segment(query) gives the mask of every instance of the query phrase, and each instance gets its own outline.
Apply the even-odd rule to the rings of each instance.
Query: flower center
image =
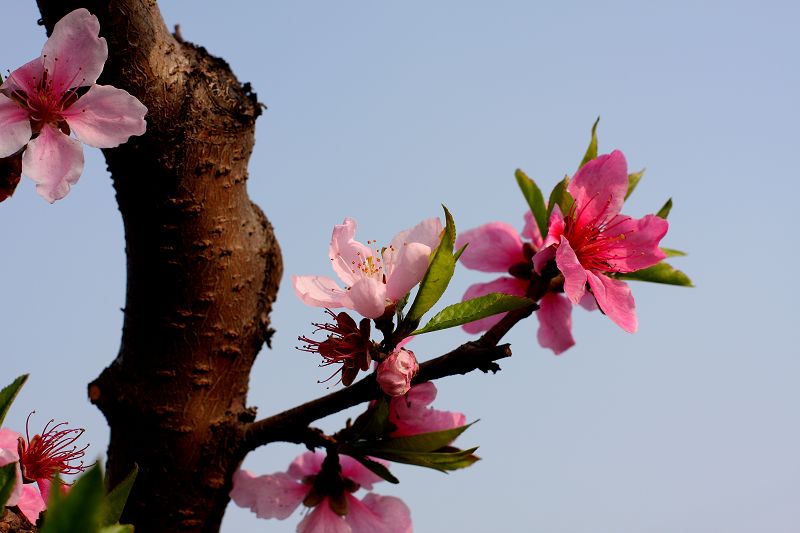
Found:
[[[634,230],[618,231],[619,226],[629,221],[630,217],[619,215],[608,215],[609,200],[593,219],[585,220],[583,216],[587,207],[596,200],[597,194],[578,210],[573,206],[565,220],[565,228],[564,233],[582,266],[588,270],[611,271],[616,270],[610,261],[625,259],[631,255],[624,241]]]
[[[74,443],[86,431],[82,429],[65,429],[66,422],[55,424],[53,418],[48,422],[41,433],[29,437],[28,424],[31,414],[26,422],[26,439],[19,438],[19,447],[20,465],[24,482],[29,483],[42,479],[52,480],[58,475],[70,475],[82,472],[87,468],[81,459],[89,445],[78,448]],[[73,461],[81,461],[74,465]]]

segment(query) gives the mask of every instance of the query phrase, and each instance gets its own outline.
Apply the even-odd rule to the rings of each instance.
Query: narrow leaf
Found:
[[[28,377],[28,374],[24,374],[15,379],[11,384],[0,390],[0,424],[1,426],[10,407],[17,395],[19,391],[26,381]]]
[[[542,235],[546,235],[548,222],[547,217],[547,210],[542,192],[533,180],[526,175],[521,169],[516,169],[515,175],[518,185],[524,196],[534,217]]]
[[[14,488],[16,481],[16,475],[17,463],[15,462],[6,465],[0,468],[0,515]]]
[[[377,442],[370,442],[363,445],[357,445],[357,447],[369,448],[370,452],[369,455],[376,451],[401,452],[431,452],[450,445],[456,438],[469,428],[473,424],[469,424],[446,430],[425,433],[408,436],[384,439]]]
[[[382,464],[376,461],[371,460],[363,455],[357,454],[352,455],[343,451],[341,452],[355,459],[364,466],[378,476],[387,481],[394,484],[398,484],[399,480]]]
[[[457,262],[460,257],[466,249],[468,247],[469,243],[465,243],[460,249],[455,252],[454,256],[454,260]]]
[[[598,117],[592,126],[590,143],[587,149],[583,159],[580,164],[579,168],[585,165],[589,161],[596,158],[598,153],[598,142],[596,132],[600,117]]]
[[[99,465],[95,465],[80,477],[72,487],[66,496],[61,496],[57,483],[53,483],[43,526],[39,533],[96,533],[99,529],[99,525],[103,502],[103,478]]]
[[[625,197],[626,200],[633,192],[637,186],[642,177],[645,172],[645,169],[643,169],[638,172],[634,173],[628,175],[628,188]]]
[[[662,262],[648,268],[633,272],[627,273],[619,273],[614,276],[621,279],[644,281],[657,283],[691,287],[694,285],[686,274],[681,271],[674,268],[666,263]]]
[[[565,178],[556,184],[549,197],[547,213],[547,219],[549,220],[552,212],[555,205],[558,205],[563,215],[568,215],[574,203],[574,199],[567,190],[569,183],[569,177],[565,175]],[[542,234],[543,239],[547,234]]]
[[[687,253],[679,250],[661,247],[661,251],[665,253],[667,257],[672,257],[685,256],[688,254]]]
[[[101,519],[101,525],[106,526],[111,526],[119,522],[121,516],[129,495],[137,476],[139,470],[138,465],[134,464],[132,471],[127,475],[125,479],[108,492],[105,498],[105,503]]]
[[[666,220],[672,208],[672,200],[670,197],[667,201],[656,214],[656,216]]]
[[[497,314],[529,306],[535,303],[531,299],[499,293],[491,293],[486,295],[448,306],[435,315],[425,326],[413,332],[412,335],[420,334],[454,327]]]
[[[467,467],[475,463],[479,458],[472,453],[479,448],[475,447],[467,450],[460,450],[453,452],[422,452],[378,450],[369,452],[371,455],[395,462],[430,468],[443,472],[455,470]]]
[[[99,533],[134,533],[134,527],[131,525],[113,524],[115,525],[106,526],[99,530]]]

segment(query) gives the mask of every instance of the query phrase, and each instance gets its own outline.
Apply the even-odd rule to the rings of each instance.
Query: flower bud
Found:
[[[385,360],[380,363],[377,370],[377,381],[384,393],[390,396],[400,396],[406,394],[409,390],[411,386],[411,381],[418,371],[419,366],[412,351],[400,348],[391,353]]]

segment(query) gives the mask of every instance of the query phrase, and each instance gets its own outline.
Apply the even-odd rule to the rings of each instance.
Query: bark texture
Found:
[[[125,227],[128,279],[121,349],[113,362],[89,387],[89,398],[102,410],[111,428],[107,467],[110,484],[118,482],[138,463],[140,472],[122,519],[143,532],[217,531],[227,502],[231,476],[244,455],[244,428],[255,416],[245,405],[249,373],[258,351],[270,337],[269,314],[282,272],[280,251],[268,220],[246,194],[247,166],[254,142],[254,127],[261,108],[247,84],[240,84],[225,62],[169,33],[154,0],[37,0],[48,33],[65,13],[82,6],[98,17],[111,54],[99,82],[126,89],[148,106],[147,133],[115,149],[104,150]]]

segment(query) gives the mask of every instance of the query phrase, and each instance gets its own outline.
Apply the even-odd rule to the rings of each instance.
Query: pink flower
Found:
[[[390,436],[395,437],[410,436],[425,433],[448,430],[466,425],[466,416],[461,413],[441,411],[428,407],[436,398],[437,390],[434,384],[430,382],[425,382],[411,388],[406,395],[392,397],[389,404],[389,420],[396,428]]]
[[[360,500],[351,495],[361,488],[371,490],[373,484],[382,480],[351,457],[339,456],[335,462],[321,453],[306,452],[294,460],[287,471],[258,477],[245,470],[239,470],[234,475],[231,497],[236,504],[252,511],[260,518],[287,519],[301,503],[313,508],[297,526],[298,533],[410,533],[412,529],[409,509],[400,499],[369,493]]]
[[[37,192],[50,203],[64,197],[79,179],[84,163],[80,142],[99,148],[112,148],[126,142],[130,136],[143,134],[146,127],[144,117],[147,110],[136,98],[123,90],[95,83],[102,71],[108,55],[106,40],[98,36],[100,28],[97,18],[82,8],[70,12],[56,24],[39,57],[15,70],[0,87],[0,158],[11,156],[27,146],[22,158],[22,172],[37,183]],[[78,139],[70,138],[71,131]]]
[[[464,301],[495,292],[521,296],[525,296],[532,278],[531,256],[542,247],[542,238],[530,210],[525,215],[525,224],[522,235],[529,240],[524,242],[514,228],[502,222],[492,222],[458,235],[456,249],[469,243],[460,260],[468,268],[486,272],[506,272],[512,276],[502,276],[490,282],[474,284],[469,287],[463,297]],[[571,305],[563,295],[548,292],[539,302],[540,307],[536,313],[540,324],[537,335],[540,345],[550,349],[557,355],[575,344],[571,331]],[[469,323],[462,327],[469,333],[478,333],[489,329],[504,317],[503,313]]]
[[[381,251],[373,249],[355,240],[356,221],[347,217],[342,224],[334,227],[328,255],[335,273],[345,285],[344,290],[333,279],[322,276],[292,276],[295,293],[305,304],[319,307],[352,309],[367,318],[378,318],[419,283],[427,270],[429,257],[433,249],[438,245],[443,228],[438,218],[427,219],[416,226],[395,236],[390,245]]]
[[[376,379],[383,392],[389,396],[401,396],[407,393],[411,387],[411,381],[418,371],[419,366],[413,352],[402,347],[412,339],[409,337],[400,342],[392,353],[378,365]]]
[[[649,267],[661,261],[666,255],[657,246],[668,229],[668,222],[652,214],[638,220],[620,214],[628,186],[627,163],[621,151],[615,151],[587,162],[576,174],[569,184],[567,189],[576,201],[566,218],[556,206],[553,210],[549,223],[548,233],[542,249],[534,256],[534,265],[537,272],[541,272],[545,264],[554,258],[558,269],[564,275],[564,292],[574,304],[579,302],[587,295],[586,282],[597,303],[604,313],[627,332],[635,332],[637,328],[634,299],[627,284],[623,281],[609,277],[606,273],[626,273]]]

